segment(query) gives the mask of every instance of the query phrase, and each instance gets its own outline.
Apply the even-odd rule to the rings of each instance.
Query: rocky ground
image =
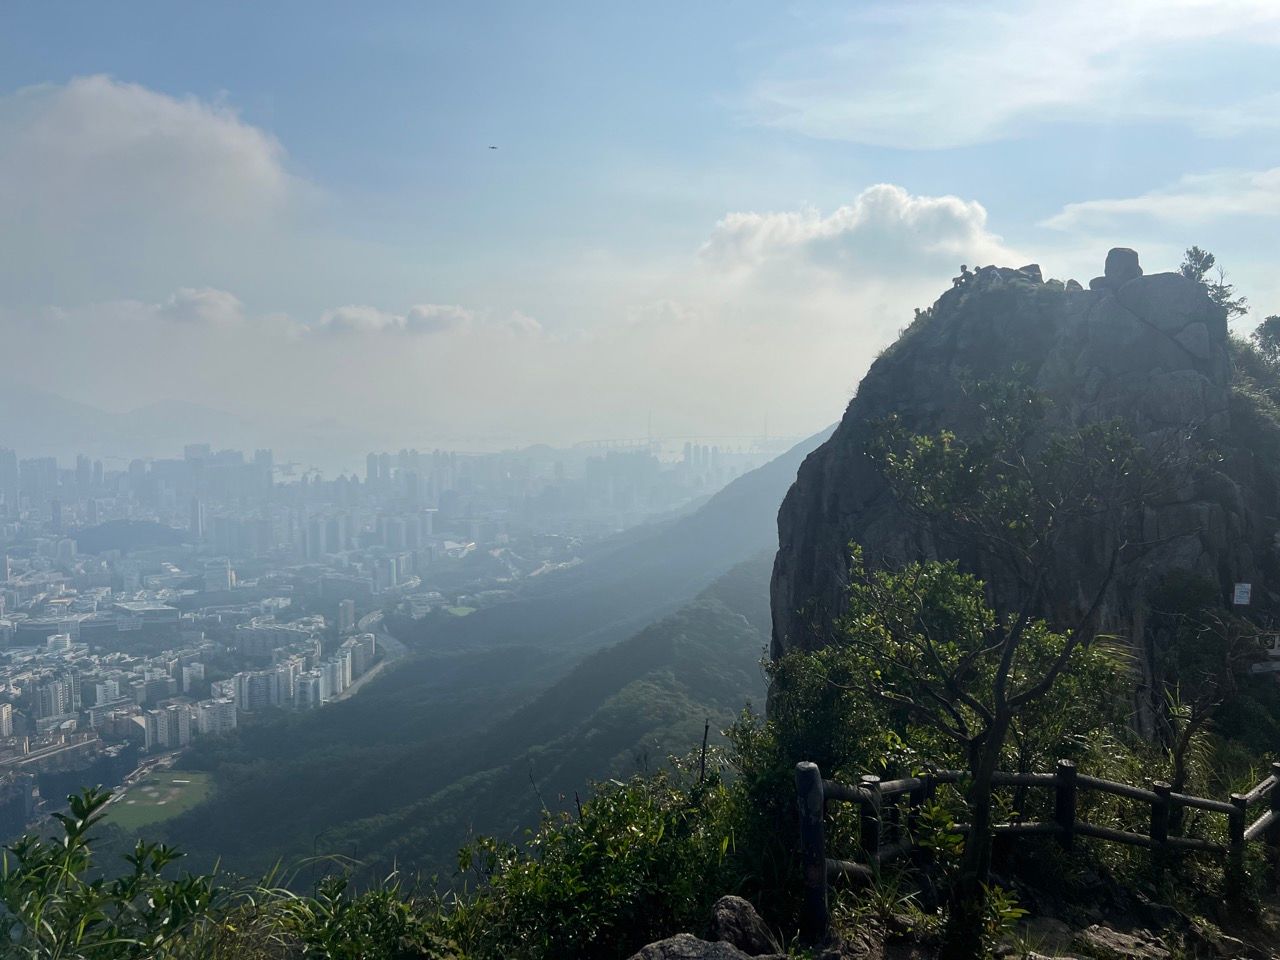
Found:
[[[1179,960],[1186,957],[1213,960],[1280,960],[1280,898],[1273,896],[1246,913],[1233,912],[1223,905],[1216,917],[1193,917],[1152,900],[1123,898],[1112,909],[1054,904],[1050,895],[1041,895],[1044,910],[1024,919],[1011,934],[1004,937],[994,955],[1012,960],[1129,960]],[[718,901],[703,938],[685,933],[648,945],[629,960],[783,960],[787,957],[810,956],[817,960],[930,960],[937,955],[937,936],[918,915],[892,914],[880,919],[866,917],[841,932],[827,947],[807,952],[794,947],[786,951],[747,901],[729,896]]]

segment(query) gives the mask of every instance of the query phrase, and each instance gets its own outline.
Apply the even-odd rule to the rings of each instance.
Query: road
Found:
[[[376,645],[381,654],[381,658],[370,671],[354,681],[349,687],[329,702],[336,702],[354,695],[362,687],[395,661],[408,653],[408,648],[401,642],[389,634],[382,625],[382,611],[377,611],[361,618],[357,625],[359,633],[374,633],[376,637]]]

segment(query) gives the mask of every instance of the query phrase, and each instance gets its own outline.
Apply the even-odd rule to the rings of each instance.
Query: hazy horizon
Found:
[[[1191,243],[1213,250],[1263,316],[1280,300],[1280,284],[1260,242],[1280,215],[1279,77],[1268,67],[1280,44],[1280,7],[1241,0],[1170,3],[969,5],[868,3],[843,13],[819,5],[647,6],[642,14],[575,4],[556,9],[382,6],[375,12],[297,4],[79,9],[71,19],[46,6],[12,6],[0,14],[0,328],[11,363],[0,410],[7,425],[20,413],[13,389],[34,388],[114,414],[178,402],[216,411],[232,445],[274,445],[286,456],[433,443],[486,447],[664,435],[810,435],[838,418],[870,361],[967,264],[1040,262],[1046,275],[1089,282],[1109,246],[1135,246],[1148,272],[1173,268]]]

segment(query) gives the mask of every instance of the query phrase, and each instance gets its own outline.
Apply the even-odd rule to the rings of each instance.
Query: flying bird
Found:
[[[489,148],[491,150],[496,150],[499,148],[498,147],[494,145],[490,145]]]

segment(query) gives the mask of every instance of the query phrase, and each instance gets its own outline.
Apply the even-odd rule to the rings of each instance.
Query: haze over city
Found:
[[[838,416],[867,364],[964,264],[1040,260],[1047,275],[1088,279],[1102,248],[1118,238],[1169,264],[1190,241],[1209,246],[1259,301],[1280,290],[1259,253],[1280,212],[1276,84],[1259,86],[1249,66],[1269,63],[1280,43],[1280,12],[1271,2],[1045,4],[865,4],[839,10],[820,4],[618,8],[391,4],[372,17],[339,4],[83,7],[71,18],[46,5],[10,5],[0,16],[0,316],[9,357],[0,409],[42,415],[35,389],[116,414],[159,404],[137,436],[162,429],[168,452],[182,439],[168,425],[187,416],[222,429],[216,443],[273,444],[281,453],[352,471],[369,444],[484,449],[624,436],[758,436],[810,434]],[[1027,30],[1054,40],[1049,54],[1021,43]]]
[[[449,0],[104,3],[0,2],[0,956],[40,960],[989,960],[993,957],[1277,960],[1280,926],[1280,0],[660,0],[642,4]]]

